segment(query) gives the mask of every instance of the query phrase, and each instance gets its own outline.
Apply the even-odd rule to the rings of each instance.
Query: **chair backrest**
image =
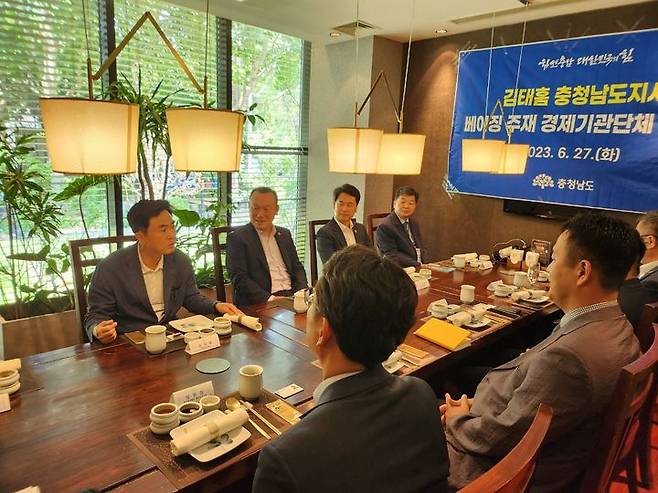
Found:
[[[612,398],[605,415],[598,442],[584,476],[580,491],[584,493],[606,493],[618,458],[622,455],[622,451],[630,449],[636,438],[639,426],[639,416],[645,402],[653,384],[654,372],[658,358],[658,324],[653,324],[654,339],[648,350],[641,355],[638,359],[627,365],[621,371]]]
[[[380,223],[384,221],[382,220],[387,217],[391,213],[387,212],[383,213],[371,214],[367,216],[368,233],[374,245],[376,246],[375,236],[375,232]]]
[[[226,301],[226,295],[225,282],[223,268],[222,254],[225,254],[226,248],[226,236],[223,241],[219,236],[223,234],[226,235],[238,228],[234,226],[222,226],[220,227],[215,227],[211,229],[211,235],[213,248],[214,264],[214,272],[217,300],[222,301]]]
[[[131,235],[125,236],[116,236],[77,240],[73,240],[69,242],[72,270],[73,270],[74,292],[75,307],[80,326],[86,340],[87,336],[84,326],[84,320],[87,310],[87,287],[90,276],[85,276],[84,269],[91,266],[95,267],[104,257],[97,257],[93,254],[91,258],[84,258],[84,253],[89,253],[94,254],[93,245],[108,245],[111,252],[114,245],[117,249],[122,248],[125,242],[126,243],[135,241],[135,236]]]
[[[515,447],[502,459],[487,472],[460,490],[459,493],[521,493],[526,491],[534,472],[537,457],[550,425],[553,413],[551,407],[542,403],[539,407],[535,416],[527,432]]]
[[[658,322],[658,302],[654,303],[646,304],[643,308],[638,326],[635,332],[635,334],[640,344],[640,347],[643,353],[649,349],[654,339],[653,324]]]
[[[309,221],[308,226],[309,231],[310,247],[310,256],[311,278],[311,285],[314,286],[317,281],[318,277],[318,266],[316,242],[317,240],[317,229],[322,226],[330,222],[330,219],[319,220]]]

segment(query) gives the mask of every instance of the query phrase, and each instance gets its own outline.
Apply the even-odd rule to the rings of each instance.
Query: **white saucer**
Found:
[[[526,299],[522,301],[524,301],[529,303],[540,304],[544,303],[551,300],[550,299],[549,296],[541,296],[543,297],[532,299]]]
[[[173,320],[169,322],[169,325],[179,331],[184,333],[194,331],[198,331],[204,328],[214,328],[213,321],[202,315],[196,315],[178,320]]]
[[[488,325],[492,322],[491,320],[485,317],[486,318],[483,318],[479,321],[466,324],[464,324],[464,327],[475,329],[484,327]]]
[[[392,374],[404,367],[404,364],[399,360],[389,365],[383,364],[382,365],[388,372]]]

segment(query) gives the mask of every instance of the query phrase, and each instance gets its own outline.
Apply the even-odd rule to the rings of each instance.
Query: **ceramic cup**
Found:
[[[502,285],[497,285],[499,286],[496,286],[494,291],[494,295],[500,297],[506,297],[510,295],[510,291],[507,287]]]
[[[528,285],[528,277],[526,272],[515,272],[513,280],[513,284],[518,287],[524,287]]]
[[[465,284],[461,286],[460,295],[460,301],[468,304],[472,303],[475,299],[475,286]]]
[[[145,331],[146,335],[145,340],[145,347],[148,353],[153,354],[158,354],[164,351],[167,343],[166,338],[166,327],[162,325],[155,325],[146,327]]]
[[[465,267],[466,263],[466,259],[464,255],[454,255],[453,257],[453,261],[454,267],[458,268],[462,268]]]
[[[295,292],[293,298],[293,308],[296,313],[304,313],[308,310],[307,297],[305,290],[300,290]]]
[[[430,308],[430,312],[433,317],[443,319],[447,317],[449,313],[449,309],[447,305],[435,305]]]
[[[202,415],[204,411],[202,406],[200,403],[193,401],[189,401],[180,405],[179,410],[179,414],[181,423],[185,423],[190,421]]]
[[[218,335],[226,335],[230,334],[232,330],[232,326],[231,322],[228,318],[222,317],[216,317],[213,321],[214,326],[215,330]]]
[[[421,268],[419,271],[420,276],[427,279],[430,279],[432,275],[432,273],[431,269],[427,268]]]
[[[206,337],[215,334],[215,328],[213,327],[204,327],[198,331],[201,336],[202,337]]]
[[[15,370],[9,370],[0,372],[0,387],[8,387],[15,384],[19,379],[19,371]]]
[[[202,337],[200,333],[196,331],[191,331],[193,332],[189,332],[185,333],[184,337],[184,341],[187,345],[188,344],[193,340],[194,340],[198,339]]]
[[[549,273],[546,271],[540,271],[538,274],[538,280],[542,282],[546,282],[549,281],[550,277]]]
[[[151,408],[149,417],[152,423],[163,426],[179,421],[179,407],[172,403],[166,402],[164,403],[157,404]]]
[[[220,397],[216,395],[207,395],[202,397],[199,401],[203,408],[204,413],[208,413],[219,408],[220,402]]]
[[[261,395],[263,387],[263,367],[256,365],[246,365],[240,368],[239,392],[242,397],[247,400],[256,400]]]

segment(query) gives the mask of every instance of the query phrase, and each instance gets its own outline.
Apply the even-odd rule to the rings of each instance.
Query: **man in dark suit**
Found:
[[[390,260],[378,256],[372,249],[354,244],[335,254],[326,265],[324,276],[318,280],[314,301],[307,315],[306,337],[308,346],[315,352],[322,366],[323,380],[314,393],[315,406],[295,425],[261,450],[253,485],[254,493],[300,492],[379,492],[445,492],[448,468],[446,444],[438,415],[436,398],[428,384],[418,378],[390,376],[381,364],[404,339],[414,322],[417,299],[416,289],[406,274]]]
[[[230,274],[234,290],[234,300],[238,306],[242,306],[263,303],[277,296],[288,296],[299,290],[307,287],[307,280],[304,268],[300,261],[289,230],[282,227],[273,225],[274,218],[278,212],[278,197],[273,189],[266,187],[257,187],[250,193],[250,223],[239,228],[227,236],[227,268]]]
[[[88,309],[85,319],[85,329],[91,342],[94,337],[104,343],[110,343],[118,334],[142,329],[152,324],[164,324],[176,318],[176,314],[182,305],[190,312],[200,314],[223,313],[241,314],[233,304],[214,301],[200,294],[196,285],[193,268],[189,258],[175,248],[176,233],[169,202],[162,200],[141,200],[132,206],[128,213],[127,219],[137,239],[137,243],[112,253],[98,264],[91,281],[88,299]]]
[[[333,191],[334,202],[334,218],[317,232],[317,250],[324,265],[334,253],[346,247],[358,243],[372,248],[372,243],[363,225],[352,221],[360,200],[360,191],[351,184],[344,184]]]
[[[419,197],[418,192],[410,186],[397,189],[393,205],[394,209],[377,228],[375,235],[377,247],[381,254],[389,258],[402,267],[418,266],[428,261],[426,252],[423,247],[419,225],[412,217],[416,209]]]
[[[638,277],[640,261],[645,254],[646,248],[644,243],[638,235],[637,240],[637,257],[619,291],[618,300],[621,309],[636,330],[638,329],[643,309],[646,304],[658,301],[658,281],[647,280],[641,281]]]
[[[639,269],[639,278],[642,283],[649,282],[658,282],[658,210],[648,212],[641,217],[637,224],[636,229],[644,243],[646,250]]]

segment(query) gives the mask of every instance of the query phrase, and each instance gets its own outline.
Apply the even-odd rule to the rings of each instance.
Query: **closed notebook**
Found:
[[[456,326],[452,324],[435,318],[431,318],[418,329],[414,333],[414,334],[431,342],[453,351],[468,344],[469,331]]]

